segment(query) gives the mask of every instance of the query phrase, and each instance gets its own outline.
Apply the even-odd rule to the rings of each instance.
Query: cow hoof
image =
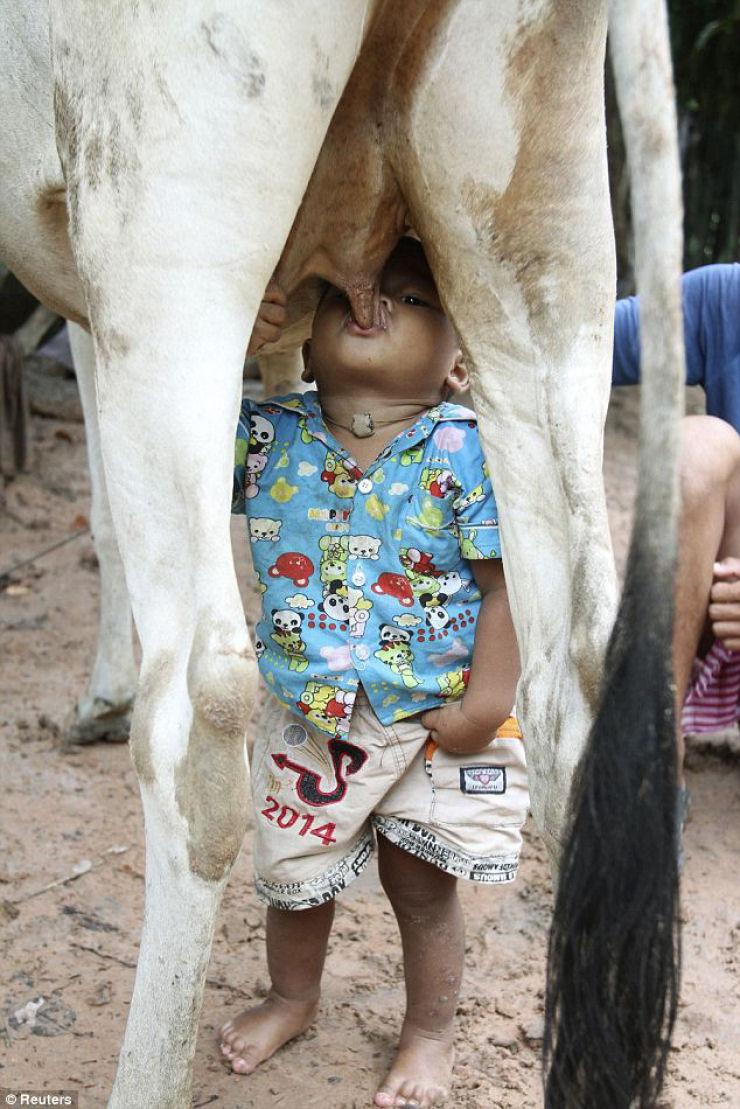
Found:
[[[69,729],[67,736],[67,743],[72,746],[88,745],[99,742],[120,743],[127,742],[129,736],[133,703],[133,697],[124,703],[115,705],[105,701],[97,699],[86,707],[84,715],[78,705],[75,711],[74,720]]]

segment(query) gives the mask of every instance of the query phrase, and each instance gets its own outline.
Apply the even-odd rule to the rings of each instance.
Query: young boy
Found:
[[[374,1099],[377,1106],[430,1106],[447,1097],[453,1061],[453,1025],[464,959],[464,925],[456,891],[457,877],[492,883],[514,879],[528,799],[523,748],[512,710],[519,665],[500,556],[496,507],[472,411],[444,401],[467,386],[467,377],[458,340],[444,313],[420,243],[403,238],[381,274],[381,324],[365,331],[354,322],[345,295],[331,287],[317,309],[304,375],[318,390],[255,404],[245,400],[237,436],[234,510],[248,514],[253,559],[264,597],[257,642],[261,671],[271,692],[260,723],[251,767],[255,816],[254,861],[258,893],[267,904],[267,957],[272,986],[266,1001],[223,1025],[221,1049],[237,1073],[248,1073],[313,1022],[317,1012],[322,971],[336,896],[363,869],[377,844],[380,878],[398,919],[403,945],[407,1005],[397,1058]]]

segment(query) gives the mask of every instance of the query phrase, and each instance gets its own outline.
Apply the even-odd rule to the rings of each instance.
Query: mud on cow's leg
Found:
[[[131,609],[124,571],[111,516],[100,445],[95,378],[95,354],[91,336],[78,325],[69,323],[69,336],[84,416],[91,483],[91,529],[99,565],[100,583],[100,611],[97,654],[87,689],[75,708],[68,739],[71,744],[87,744],[98,740],[123,741],[128,739],[137,675],[133,650]]]

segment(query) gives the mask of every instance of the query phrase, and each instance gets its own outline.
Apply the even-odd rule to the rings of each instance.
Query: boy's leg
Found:
[[[267,911],[266,934],[267,960],[272,985],[264,1001],[225,1023],[221,1030],[221,1051],[236,1073],[249,1074],[287,1042],[307,1029],[315,1018],[318,1007],[321,979],[329,936],[334,916],[334,900],[317,907],[299,911],[280,910],[270,907]]]
[[[682,509],[679,528],[679,556],[673,650],[676,693],[676,716],[679,729],[678,742],[680,763],[683,758],[683,737],[680,733],[681,710],[688,687],[692,666],[706,624],[710,592],[713,581],[713,565],[717,558],[740,553],[740,437],[730,425],[714,417],[695,416],[684,419],[681,454],[681,483]]]
[[[440,1103],[448,1094],[453,1064],[453,1023],[460,989],[464,959],[464,922],[454,877],[396,846],[383,836],[378,835],[378,857],[381,882],[395,912],[402,939],[407,1000],[406,1012],[395,1062],[375,1097],[375,1104],[382,1107],[409,1106],[427,1107]]]

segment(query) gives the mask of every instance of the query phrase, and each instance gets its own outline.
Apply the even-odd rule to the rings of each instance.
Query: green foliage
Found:
[[[681,156],[684,179],[685,229],[685,269],[708,263],[740,259],[740,70],[740,0],[669,0],[673,60],[677,94]]]

